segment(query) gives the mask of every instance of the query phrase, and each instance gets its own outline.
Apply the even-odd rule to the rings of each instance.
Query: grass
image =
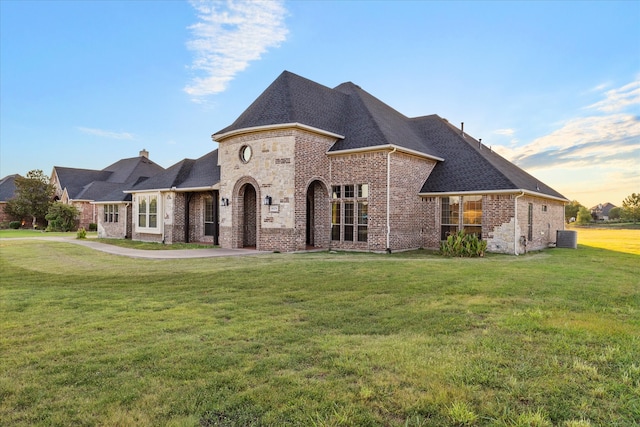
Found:
[[[164,244],[156,242],[148,242],[136,241],[125,239],[108,239],[100,238],[95,241],[102,243],[108,244],[121,247],[143,250],[170,250],[193,249],[197,249],[210,248],[215,247],[211,244],[195,243],[182,243]]]
[[[0,338],[0,418],[5,425],[334,426],[561,426],[632,425],[640,423],[640,287],[638,255],[588,246],[580,233],[578,250],[554,249],[518,257],[493,255],[483,259],[444,259],[422,251],[384,255],[349,253],[273,254],[239,258],[148,260],[119,257],[64,243],[33,240],[0,240]]]
[[[640,255],[640,228],[634,229],[599,228],[583,227],[574,227],[570,229],[577,231],[578,235],[578,243],[593,247],[634,254]]]
[[[41,230],[19,229],[0,229],[0,239],[5,238],[19,238],[42,237],[71,237],[75,238],[77,233],[76,231],[68,232],[48,232]],[[95,237],[97,234],[97,232],[87,232],[87,236],[91,236]]]

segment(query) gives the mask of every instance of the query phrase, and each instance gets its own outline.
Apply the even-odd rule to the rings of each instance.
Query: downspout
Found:
[[[517,222],[518,216],[518,209],[517,205],[518,199],[519,198],[525,195],[524,191],[523,190],[520,194],[515,197],[515,201],[514,206],[515,204],[514,221],[514,253],[517,257],[519,254],[517,245],[519,241],[518,234]]]
[[[129,204],[125,202],[124,207],[124,237],[126,240],[127,236],[128,223],[127,212]]]
[[[387,158],[387,189],[386,212],[386,222],[387,226],[386,241],[386,249],[387,253],[391,253],[390,244],[390,235],[391,231],[390,222],[390,187],[391,179],[390,175],[391,155],[397,151],[397,147],[394,146],[393,150],[388,153]]]

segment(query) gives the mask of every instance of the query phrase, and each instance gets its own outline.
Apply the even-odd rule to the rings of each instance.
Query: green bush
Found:
[[[9,228],[14,229],[19,229],[21,225],[21,222],[19,221],[11,221],[9,224]]]
[[[446,241],[441,242],[440,247],[440,253],[445,256],[456,257],[483,257],[487,246],[487,242],[479,239],[477,235],[472,233],[468,234],[463,231],[460,231],[456,233],[449,235]]]
[[[60,231],[65,232],[74,230],[77,227],[76,220],[79,216],[79,212],[76,207],[59,202],[55,202],[51,206],[46,216],[48,223],[47,231]]]
[[[90,223],[88,229],[88,231],[92,232],[93,231],[97,231],[97,224],[95,223]]]
[[[87,232],[86,231],[84,227],[82,227],[78,229],[77,234],[77,239],[86,239]]]

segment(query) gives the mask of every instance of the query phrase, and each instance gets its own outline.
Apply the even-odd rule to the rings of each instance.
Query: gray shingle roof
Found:
[[[0,202],[5,202],[14,197],[16,189],[15,182],[15,178],[21,176],[17,174],[9,175],[5,177],[0,180]]]
[[[119,160],[101,170],[94,170],[59,167],[53,167],[58,177],[61,188],[66,188],[70,199],[102,201],[125,201],[131,197],[123,192],[142,180],[162,172],[163,168],[144,156]]]
[[[463,137],[459,131],[445,120],[435,115],[413,118],[408,118],[352,83],[344,83],[332,89],[285,71],[246,109],[234,123],[216,133],[214,137],[234,131],[259,126],[299,123],[344,136],[328,150],[333,152],[387,145],[394,145],[422,153],[435,158],[442,158],[426,181],[422,189],[423,193],[481,191],[508,190],[527,190],[555,197],[564,198],[561,194],[536,179],[515,165],[486,148],[480,149],[478,142],[469,136]]]
[[[220,179],[220,168],[218,165],[218,150],[216,149],[195,160],[191,159],[184,159],[168,168],[163,172],[136,185],[129,189],[131,191],[136,191],[157,190],[175,188],[179,190],[184,189],[199,188],[210,187],[219,183]]]

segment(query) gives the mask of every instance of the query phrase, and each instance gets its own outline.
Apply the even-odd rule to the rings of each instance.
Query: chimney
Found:
[[[144,148],[139,152],[139,156],[142,157],[144,157],[148,159],[149,157],[149,152],[145,149]]]

